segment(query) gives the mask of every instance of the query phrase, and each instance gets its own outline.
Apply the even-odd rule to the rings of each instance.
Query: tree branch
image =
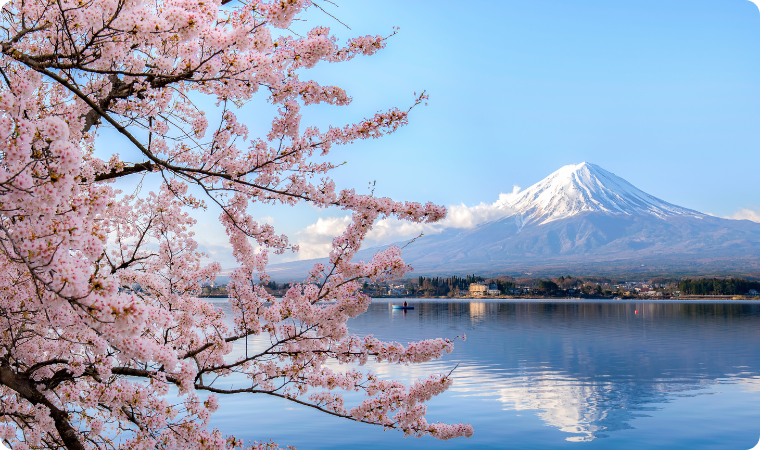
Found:
[[[157,166],[150,162],[141,162],[143,163],[138,163],[131,166],[118,169],[114,168],[109,173],[96,174],[94,181],[98,182],[130,175],[136,173],[153,171]]]
[[[68,450],[85,450],[84,445],[80,441],[76,431],[69,422],[67,413],[59,409],[54,405],[39,391],[35,388],[33,383],[27,378],[22,377],[15,373],[7,363],[0,366],[0,383],[16,392],[22,397],[34,405],[42,405],[49,409],[51,418],[53,419],[57,431],[63,443]]]

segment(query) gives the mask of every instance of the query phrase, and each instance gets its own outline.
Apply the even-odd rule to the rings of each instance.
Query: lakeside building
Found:
[[[475,296],[483,296],[486,292],[488,290],[488,286],[484,283],[479,282],[477,283],[471,283],[469,286],[469,294]]]

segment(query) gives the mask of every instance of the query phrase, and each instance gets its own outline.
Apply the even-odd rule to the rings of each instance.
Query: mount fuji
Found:
[[[568,274],[619,275],[626,274],[739,275],[760,276],[760,224],[746,220],[722,219],[672,204],[644,192],[618,176],[595,165],[586,162],[563,167],[527,189],[516,194],[502,196],[496,206],[503,211],[502,218],[466,230],[450,228],[417,240],[403,250],[404,260],[415,268],[414,275],[476,274]],[[277,278],[310,267],[315,261],[284,264],[272,274]],[[359,259],[368,259],[378,248],[359,251]]]
[[[594,212],[632,216],[637,215],[651,216],[662,218],[681,215],[704,218],[703,214],[665,202],[640,190],[621,178],[593,164],[584,162],[580,164],[564,166],[544,179],[514,197],[504,201],[500,206],[505,210],[514,212],[515,220],[522,225],[534,224],[541,225],[565,219],[585,213]]]

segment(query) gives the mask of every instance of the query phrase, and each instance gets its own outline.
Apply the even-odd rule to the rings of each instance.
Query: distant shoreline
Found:
[[[461,297],[417,297],[381,296],[371,297],[374,299],[395,299],[436,300],[446,299],[467,300],[592,300],[637,301],[669,301],[692,300],[751,300],[760,301],[760,296],[743,296],[721,295],[715,295],[713,296],[690,296],[670,297],[666,298],[662,297],[631,297],[625,298],[603,297],[552,297],[530,296],[493,296],[473,297],[469,296]]]
[[[622,301],[670,301],[674,302],[688,300],[743,300],[760,301],[760,296],[753,296],[709,295],[703,296],[684,296],[672,298],[643,297],[627,298],[597,297],[544,297],[532,296],[528,297],[522,296],[518,297],[514,296],[501,296],[495,297],[491,296],[473,297],[468,296],[464,297],[442,297],[378,296],[370,297],[373,299],[398,299],[421,300],[443,300],[447,299],[456,300],[564,300],[599,300]],[[202,295],[197,298],[228,298],[228,295],[215,294],[217,295]]]

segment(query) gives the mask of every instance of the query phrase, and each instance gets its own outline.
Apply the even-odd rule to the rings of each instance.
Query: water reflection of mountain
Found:
[[[588,441],[631,426],[635,417],[660,408],[676,396],[697,395],[706,388],[721,383],[739,383],[747,386],[748,390],[757,389],[760,372],[760,354],[756,351],[760,337],[760,304],[744,303],[723,304],[519,302],[438,302],[419,302],[414,314],[394,314],[383,301],[373,304],[368,314],[353,321],[350,326],[358,332],[375,334],[379,338],[406,341],[439,336],[442,330],[450,336],[467,333],[467,341],[458,344],[455,352],[442,362],[415,369],[409,375],[419,376],[460,363],[452,390],[459,395],[493,398],[503,403],[505,410],[533,410],[547,424],[574,435],[567,440]],[[398,369],[377,367],[380,372]]]

